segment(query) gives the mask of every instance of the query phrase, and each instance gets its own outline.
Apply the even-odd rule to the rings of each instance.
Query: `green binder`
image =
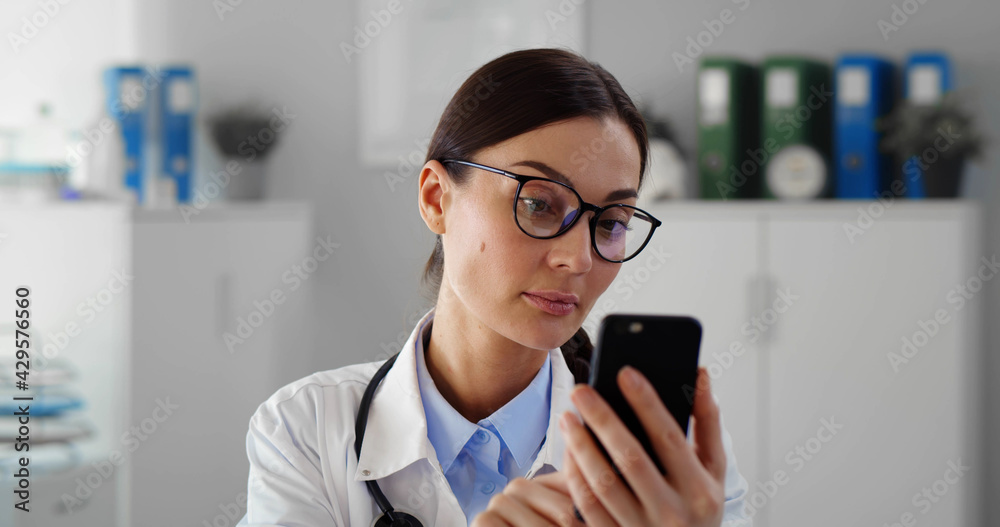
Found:
[[[832,196],[834,186],[831,162],[831,116],[834,105],[833,86],[830,66],[826,63],[798,57],[772,57],[765,60],[761,68],[761,77],[763,84],[761,106],[761,146],[753,157],[764,166],[763,192],[765,198],[794,199],[809,199]]]
[[[697,160],[702,199],[743,199],[760,197],[761,167],[750,159],[749,153],[758,147],[759,125],[759,83],[755,67],[739,60],[721,57],[706,57],[700,64],[698,82],[698,156]]]

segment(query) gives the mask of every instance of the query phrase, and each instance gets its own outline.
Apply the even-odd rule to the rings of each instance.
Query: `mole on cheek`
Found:
[[[485,242],[481,242],[480,251],[481,253],[484,252],[485,248]]]

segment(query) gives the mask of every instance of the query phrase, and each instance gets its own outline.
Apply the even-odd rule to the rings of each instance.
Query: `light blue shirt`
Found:
[[[437,455],[441,468],[469,522],[486,508],[491,497],[501,492],[508,482],[527,473],[536,457],[546,436],[550,410],[552,380],[549,355],[531,383],[513,399],[489,416],[476,423],[470,422],[446,401],[435,385],[426,366],[424,344],[433,322],[429,320],[416,342],[417,377],[427,423],[428,437]]]

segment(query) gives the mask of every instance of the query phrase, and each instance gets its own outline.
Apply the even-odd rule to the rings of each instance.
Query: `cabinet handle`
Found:
[[[749,313],[745,321],[761,335],[753,344],[760,346],[765,346],[773,341],[774,324],[769,324],[763,319],[765,312],[771,305],[771,300],[776,282],[772,277],[765,275],[754,275],[747,282]],[[758,325],[766,326],[762,329]]]
[[[768,346],[777,341],[777,332],[783,318],[783,314],[774,309],[779,289],[779,281],[772,276],[768,275],[764,277],[763,284],[764,289],[761,297],[763,301],[758,315],[762,318],[762,323],[767,327],[763,334],[762,339]],[[767,311],[774,311],[774,319],[772,322],[763,317]]]

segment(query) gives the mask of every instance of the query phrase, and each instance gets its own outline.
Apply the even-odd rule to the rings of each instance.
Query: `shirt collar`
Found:
[[[372,401],[362,449],[354,479],[358,481],[380,479],[396,472],[421,459],[433,459],[435,453],[427,434],[427,424],[420,393],[415,354],[417,338],[426,321],[433,317],[433,307],[416,325],[393,366],[388,372],[376,391]],[[561,468],[565,443],[558,425],[558,418],[566,410],[576,412],[569,397],[575,381],[562,356],[560,348],[553,348],[549,353],[551,380],[551,401],[545,440],[526,478],[537,473]],[[381,365],[382,361],[369,364],[369,379]]]
[[[529,471],[525,477],[529,479],[538,474],[562,469],[565,446],[565,440],[558,424],[560,416],[566,411],[571,411],[579,417],[579,413],[570,399],[570,394],[576,383],[575,379],[564,359],[560,348],[555,348],[549,351],[551,370],[551,387],[549,415],[545,441]]]
[[[536,453],[545,438],[547,426],[549,420],[551,377],[551,354],[547,354],[545,361],[532,381],[523,391],[487,419],[497,430],[509,449],[519,467],[524,467],[531,456]]]
[[[492,424],[511,453],[518,466],[524,466],[530,457],[536,452],[545,437],[549,416],[551,375],[550,371],[551,355],[547,355],[545,361],[529,385],[511,400],[488,417],[475,424],[469,421],[450,405],[437,388],[426,367],[424,343],[432,327],[432,316],[420,330],[423,337],[417,340],[416,359],[419,387],[426,418],[428,437],[436,452],[443,471],[447,472],[472,435],[481,426],[485,427]]]

